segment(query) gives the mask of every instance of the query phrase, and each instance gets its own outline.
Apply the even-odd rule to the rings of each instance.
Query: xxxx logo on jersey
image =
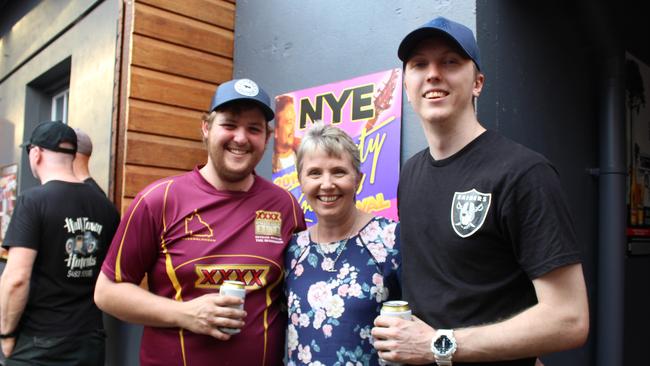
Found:
[[[197,277],[195,284],[196,288],[204,288],[219,289],[224,280],[234,280],[244,282],[247,290],[252,290],[262,288],[266,286],[268,282],[268,275],[271,267],[264,265],[251,265],[219,264],[211,264],[207,265],[199,264],[195,266]]]
[[[266,242],[270,243],[283,244],[281,229],[282,227],[282,216],[280,212],[259,210],[256,211],[255,224],[255,238],[257,242]]]

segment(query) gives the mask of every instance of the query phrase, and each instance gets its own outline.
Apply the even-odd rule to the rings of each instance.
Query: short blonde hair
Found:
[[[340,157],[347,155],[351,158],[352,164],[357,174],[361,173],[360,168],[361,162],[358,148],[352,139],[346,132],[339,128],[331,125],[326,125],[321,122],[316,122],[305,134],[297,151],[296,160],[297,173],[300,175],[303,165],[303,159],[305,154],[313,152],[320,148],[330,156]]]

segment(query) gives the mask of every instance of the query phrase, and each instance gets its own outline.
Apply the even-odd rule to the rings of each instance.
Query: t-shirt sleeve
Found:
[[[6,248],[13,247],[24,247],[39,250],[38,246],[40,242],[40,235],[42,231],[42,225],[41,216],[38,212],[38,207],[34,199],[24,195],[20,195],[17,199],[16,205],[3,241],[2,246]]]
[[[572,221],[567,203],[561,187],[558,175],[551,165],[541,163],[534,166],[523,175],[518,181],[513,192],[504,206],[509,208],[505,215],[505,224],[513,244],[513,250],[518,261],[524,270],[531,279],[539,277],[559,267],[580,262],[581,258]]]
[[[388,291],[388,300],[397,300],[401,299],[401,290],[400,279],[401,263],[400,228],[400,224],[386,219],[387,223],[383,230],[384,242],[387,252],[386,260],[382,266],[384,286]]]
[[[123,217],[114,236],[106,258],[102,267],[102,272],[110,279],[115,282],[127,282],[139,284],[144,276],[154,265],[159,251],[161,236],[160,218],[162,213],[155,214],[148,201],[138,196],[132,203]]]

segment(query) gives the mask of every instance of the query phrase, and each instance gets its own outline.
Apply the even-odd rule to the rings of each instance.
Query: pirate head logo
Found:
[[[491,198],[491,194],[483,193],[474,189],[464,192],[455,192],[451,208],[451,221],[452,227],[457,234],[463,238],[468,237],[475,233],[483,224],[490,208]]]

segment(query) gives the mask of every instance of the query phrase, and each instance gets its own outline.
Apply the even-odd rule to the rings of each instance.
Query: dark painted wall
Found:
[[[640,257],[630,257],[625,260],[625,290],[624,353],[624,365],[646,365],[650,364],[648,352],[649,341],[648,330],[650,326],[650,287],[650,256],[644,256]]]
[[[595,307],[598,194],[598,180],[587,172],[589,168],[596,168],[598,164],[598,82],[593,77],[597,72],[597,65],[592,61],[590,51],[581,40],[582,31],[568,19],[569,15],[546,2],[486,1],[477,1],[478,42],[481,49],[487,82],[478,104],[479,118],[487,128],[494,129],[546,156],[556,166],[573,215],[577,236],[583,250],[585,271],[591,307],[592,331],[586,347],[542,358],[545,363],[551,365],[593,365],[591,352],[594,336]]]
[[[595,26],[616,39],[617,30],[587,18],[600,12],[607,19],[609,15],[622,13],[621,4],[613,5],[606,2],[577,2],[570,4],[558,1],[540,2],[495,1],[479,0],[477,4],[477,23],[479,44],[483,53],[487,77],[487,86],[479,101],[479,117],[488,128],[493,128],[547,156],[557,167],[571,207],[578,237],[583,247],[592,321],[589,342],[583,349],[542,358],[548,365],[595,365],[595,335],[601,330],[596,320],[598,281],[597,266],[599,261],[610,260],[598,256],[598,181],[585,171],[598,165],[598,122],[602,108],[605,50]],[[650,256],[635,257],[627,256],[624,263],[625,277],[623,361],[623,365],[647,365],[648,338],[644,335],[650,326],[650,295],[648,284],[650,277]],[[615,40],[615,46],[624,49],[622,39]],[[611,21],[619,25],[627,23],[625,18]]]

